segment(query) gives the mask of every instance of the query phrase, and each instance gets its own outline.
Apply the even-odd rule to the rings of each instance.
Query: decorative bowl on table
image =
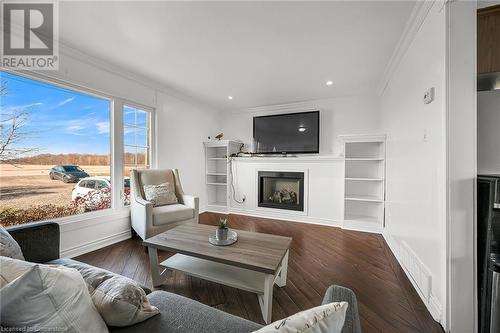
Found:
[[[227,229],[227,237],[226,239],[222,239],[217,237],[217,230],[216,230],[212,233],[209,236],[209,242],[214,245],[219,246],[225,246],[230,245],[236,242],[237,240],[237,234],[234,230]]]

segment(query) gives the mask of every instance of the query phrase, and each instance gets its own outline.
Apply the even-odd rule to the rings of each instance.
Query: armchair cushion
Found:
[[[175,182],[174,175],[172,170],[160,170],[162,169],[154,170],[150,169],[150,170],[138,172],[139,184],[142,186],[138,189],[141,193],[142,198],[146,199],[144,191],[144,187],[148,185],[157,185],[165,183],[169,183],[175,186]]]
[[[153,208],[153,225],[156,226],[177,222],[194,218],[194,209],[184,205],[180,204],[174,204],[170,205],[160,206]]]

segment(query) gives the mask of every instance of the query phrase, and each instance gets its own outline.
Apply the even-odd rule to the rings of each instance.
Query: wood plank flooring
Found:
[[[287,286],[283,288],[274,287],[272,321],[277,320],[301,311],[321,304],[322,298],[328,286],[335,284],[351,288],[357,295],[363,333],[376,332],[417,332],[426,333],[443,332],[441,326],[433,320],[381,235],[343,230],[337,228],[230,214],[228,221],[231,228],[288,236],[293,238],[290,251]],[[161,289],[183,295],[232,314],[263,324],[258,300],[255,294],[216,284],[175,272]],[[144,250],[140,239],[134,238],[81,256],[76,259],[126,276],[151,287],[151,278],[148,257]],[[212,213],[202,213],[200,217],[200,223],[215,225],[220,215]],[[160,252],[160,260],[164,260],[173,253]]]

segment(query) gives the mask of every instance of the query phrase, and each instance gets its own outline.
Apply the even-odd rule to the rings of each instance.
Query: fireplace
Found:
[[[304,172],[258,171],[258,206],[263,207],[299,211],[304,211]]]

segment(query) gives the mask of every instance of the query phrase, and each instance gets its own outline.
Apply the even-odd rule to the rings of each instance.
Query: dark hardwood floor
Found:
[[[441,326],[433,320],[381,235],[343,230],[331,227],[258,218],[231,214],[229,218],[229,225],[233,228],[289,236],[293,238],[289,260],[287,287],[274,287],[273,312],[272,317],[274,321],[321,304],[323,295],[329,285],[335,284],[351,288],[356,293],[363,332],[419,332],[424,333],[443,332]],[[257,296],[251,293],[190,277],[180,273],[174,273],[161,289],[183,295],[232,314],[263,324]],[[140,239],[134,238],[81,256],[76,259],[126,276],[151,287],[151,280],[148,257],[143,248]],[[204,212],[200,217],[200,223],[215,224],[220,215]],[[160,259],[163,260],[173,254],[160,251]]]

